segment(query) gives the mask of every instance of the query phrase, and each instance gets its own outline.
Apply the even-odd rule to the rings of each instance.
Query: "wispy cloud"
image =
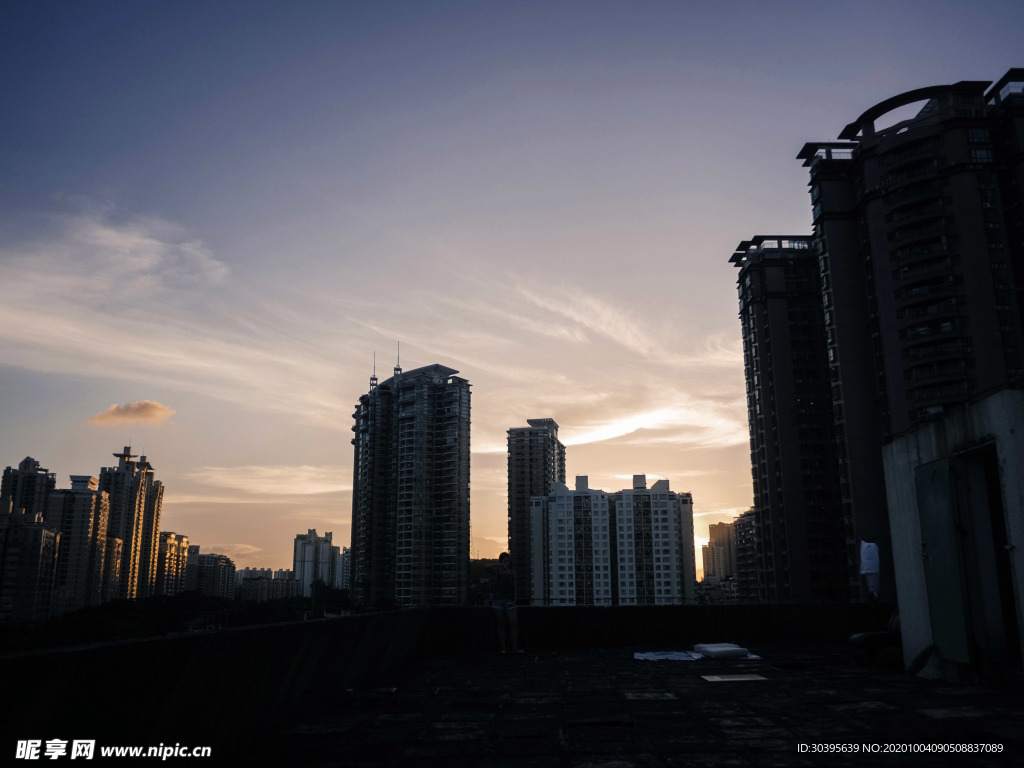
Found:
[[[245,285],[229,280],[230,270],[200,241],[188,238],[180,229],[157,218],[137,218],[127,222],[114,221],[109,211],[92,210],[69,217],[46,217],[47,233],[32,240],[0,247],[0,284],[20,286],[0,297],[0,349],[7,364],[43,372],[118,379],[195,392],[259,410],[280,411],[329,422],[347,412],[348,406],[323,383],[338,375],[307,327],[295,327],[296,315],[270,300],[246,293]],[[313,326],[308,314],[301,322]]]
[[[233,560],[237,561],[241,559],[250,559],[256,556],[263,551],[264,548],[245,543],[235,543],[233,544],[224,544],[214,545],[210,547],[201,546],[201,554],[221,554],[226,555]]]
[[[564,430],[563,441],[566,445],[579,445],[614,440],[644,431],[643,438],[638,441],[644,444],[667,443],[705,447],[726,447],[743,443],[749,439],[746,425],[740,421],[736,413],[723,408],[720,404],[700,401],[681,394],[671,404],[634,413],[616,414],[604,420],[577,428],[573,427]]]
[[[538,308],[571,321],[579,331],[584,331],[610,342],[623,350],[648,360],[680,368],[733,366],[742,361],[742,350],[739,343],[719,333],[706,336],[696,348],[683,354],[678,348],[666,346],[662,339],[665,334],[652,329],[624,309],[584,290],[577,286],[562,286],[556,291],[546,287],[541,288],[520,282],[516,288],[518,295]]]
[[[244,494],[232,496],[222,496],[199,494],[177,493],[172,491],[165,494],[163,501],[163,505],[196,505],[219,504],[229,505],[279,503],[263,497],[252,497]]]
[[[278,495],[288,496],[295,495],[303,496],[351,491],[351,484],[342,479],[351,477],[351,469],[339,466],[312,466],[308,465],[290,466],[273,465],[269,466],[248,465],[250,466],[226,467],[210,466],[191,473],[187,477],[203,484],[255,496]]]
[[[113,424],[146,423],[158,424],[167,420],[175,411],[154,400],[143,400],[121,404],[112,404],[106,411],[93,415],[88,421],[92,424],[108,425]]]

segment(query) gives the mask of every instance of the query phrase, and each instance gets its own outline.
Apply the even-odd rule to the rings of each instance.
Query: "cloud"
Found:
[[[160,424],[173,415],[175,411],[154,400],[144,400],[122,404],[113,404],[104,412],[93,415],[87,423],[104,425],[119,424],[142,423]]]
[[[338,366],[325,356],[320,337],[310,326],[310,313],[283,305],[277,297],[251,295],[238,280],[227,280],[230,271],[202,242],[186,235],[180,228],[153,216],[117,222],[110,210],[91,210],[70,216],[39,216],[34,239],[0,244],[0,284],[20,287],[0,298],[0,356],[7,364],[45,373],[105,378],[195,392],[258,410],[283,412],[341,427],[340,418],[350,410],[327,383],[337,384]]]
[[[650,445],[655,443],[687,445],[702,447],[725,447],[742,444],[750,440],[746,424],[739,419],[746,414],[723,408],[720,404],[701,400],[678,393],[675,401],[665,406],[651,408],[623,415],[613,414],[599,422],[563,430],[562,442],[569,446],[608,441],[628,437],[643,430],[644,435],[633,440],[624,440],[624,444]]]
[[[200,550],[200,554],[221,554],[226,555],[236,562],[242,558],[249,558],[263,551],[262,547],[244,543],[236,543],[234,544],[225,544],[215,545],[207,549],[204,545]]]
[[[170,493],[164,496],[163,501],[164,507],[170,504],[177,505],[214,504],[258,504],[262,503],[271,504],[280,504],[277,500],[271,501],[264,498],[254,498],[246,496],[239,497],[215,496],[196,494]]]
[[[577,327],[564,330],[563,334],[575,338],[590,335],[605,339],[633,354],[637,354],[647,360],[681,369],[731,367],[742,363],[742,347],[739,341],[719,333],[710,334],[704,338],[700,347],[689,353],[683,353],[662,343],[660,339],[665,336],[664,332],[656,332],[619,307],[584,291],[577,285],[552,293],[550,289],[531,287],[521,284],[517,288],[517,295],[537,308],[575,323]]]
[[[351,491],[351,468],[339,466],[281,465],[249,465],[247,466],[227,467],[209,466],[189,474],[190,478],[204,484],[227,489],[249,495],[312,495]]]
[[[495,558],[502,552],[507,551],[509,541],[492,537],[480,536],[473,536],[471,544],[471,557],[475,559],[486,558],[491,559]]]

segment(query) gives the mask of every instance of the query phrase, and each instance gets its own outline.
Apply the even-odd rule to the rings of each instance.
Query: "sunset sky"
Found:
[[[811,228],[806,170],[794,158],[805,141],[834,140],[843,127],[875,103],[909,89],[964,80],[994,80],[1024,61],[1024,2],[257,2],[238,2],[40,2],[7,4],[0,18],[0,468],[32,455],[69,487],[71,474],[97,474],[125,444],[146,453],[167,488],[161,526],[244,566],[291,568],[296,533],[333,531],[335,544],[350,544],[352,407],[367,388],[375,355],[380,378],[390,377],[398,341],[404,369],[439,362],[472,382],[472,557],[494,556],[506,547],[505,431],[548,416],[560,423],[569,476],[588,473],[591,487],[620,490],[639,472],[694,494],[696,537],[749,507],[752,497],[733,247],[754,234],[802,234]]]

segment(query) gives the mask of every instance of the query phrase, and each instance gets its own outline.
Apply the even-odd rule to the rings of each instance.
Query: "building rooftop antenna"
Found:
[[[378,377],[376,376],[375,363],[375,350],[373,356],[373,370],[372,374],[370,378],[370,390],[372,391],[377,388],[378,382]]]
[[[396,364],[394,370],[395,377],[402,373],[402,369],[400,365],[400,340],[397,344],[397,351]]]

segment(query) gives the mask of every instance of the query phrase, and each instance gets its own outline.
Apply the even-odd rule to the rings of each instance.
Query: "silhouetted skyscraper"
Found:
[[[453,369],[436,364],[405,372],[397,365],[392,378],[378,384],[376,376],[371,379],[370,391],[361,397],[354,414],[354,447],[352,541],[352,595],[362,605],[378,606],[393,603],[404,606],[465,603],[468,597],[469,539],[470,420],[470,384]]]
[[[758,552],[757,548],[756,515],[753,507],[736,518],[733,524],[736,548],[736,596],[740,603],[759,602],[761,593],[760,582],[762,575],[758,567]]]
[[[860,597],[877,590],[883,600],[898,594],[906,659],[930,646],[943,661],[980,666],[1010,664],[1019,671],[1024,650],[1019,632],[1024,605],[1014,585],[1024,573],[1024,559],[1012,544],[1022,518],[1018,479],[1023,452],[1017,432],[1024,401],[1024,312],[1024,69],[1012,69],[996,83],[972,81],[922,88],[889,98],[865,111],[841,131],[838,142],[807,143],[798,155],[809,168],[816,252],[822,290],[843,505],[849,538],[862,543]],[[913,117],[895,122],[894,109],[916,107]]]
[[[0,623],[41,621],[49,618],[60,542],[60,532],[44,524],[41,512],[30,513],[21,508],[15,509],[10,496],[0,495]]]
[[[738,268],[740,315],[743,336],[754,492],[761,599],[766,602],[848,601],[855,562],[847,547],[840,503],[822,305],[817,263],[807,236],[758,236],[740,243],[731,260]]]
[[[1024,385],[1024,335],[1021,324],[1021,287],[1024,283],[1024,165],[1020,150],[1024,137],[1019,89],[1024,70],[1010,70],[992,89],[988,81],[969,81],[918,89],[887,99],[864,112],[839,134],[840,142],[808,143],[797,156],[809,167],[816,250],[821,274],[845,515],[853,538],[880,544],[882,596],[892,597],[892,569],[880,446],[914,427],[935,420],[1002,387]],[[912,104],[922,105],[914,117],[884,128],[878,127],[891,111]]]
[[[549,495],[552,482],[565,483],[565,448],[558,438],[558,425],[552,418],[526,420],[529,426],[508,429],[508,528],[509,550],[516,581],[516,596],[518,601],[528,604],[532,601],[531,497]]]

